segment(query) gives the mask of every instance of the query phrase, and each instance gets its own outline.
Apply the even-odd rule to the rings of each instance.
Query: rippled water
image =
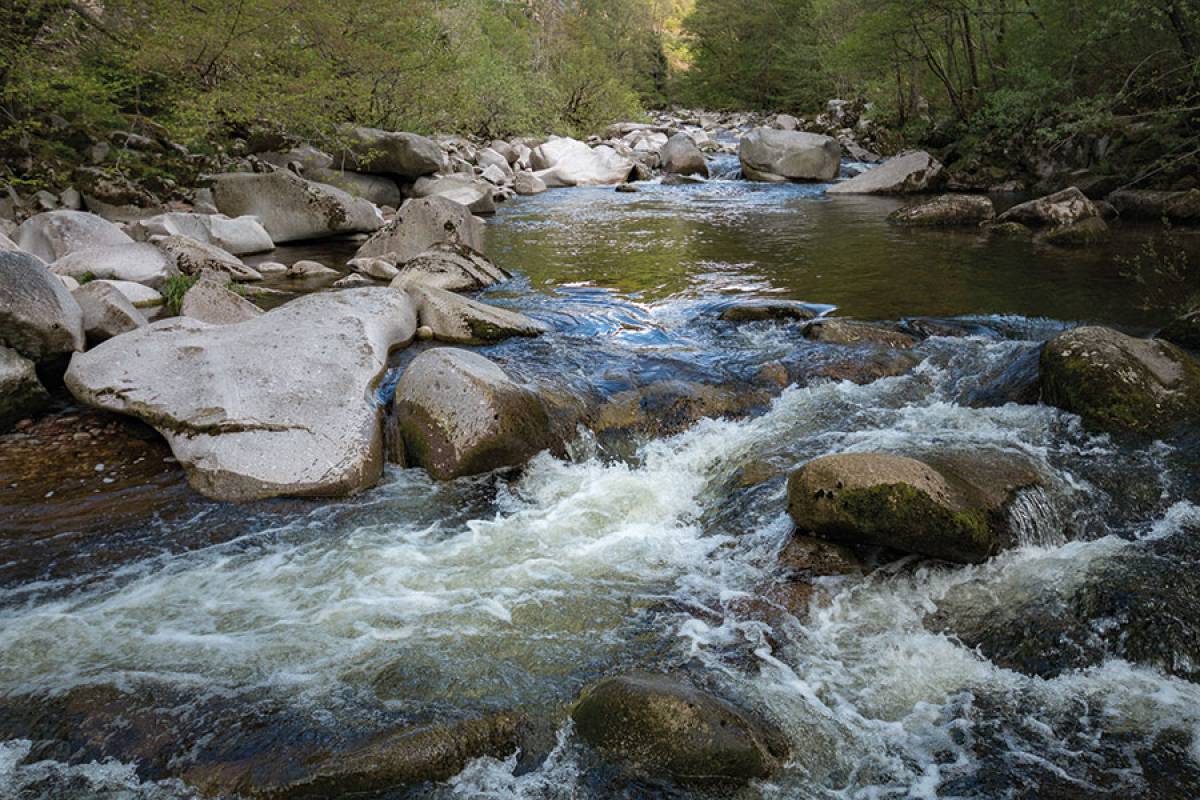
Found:
[[[1135,446],[1084,433],[1075,418],[1044,406],[988,403],[989,387],[1059,329],[1085,318],[1144,330],[1158,321],[1137,307],[1112,255],[1135,251],[1145,231],[1122,234],[1110,249],[1061,251],[965,233],[897,231],[881,222],[895,200],[824,198],[817,188],[718,181],[698,186],[643,185],[639,195],[594,188],[559,191],[510,203],[491,223],[489,249],[517,278],[487,295],[551,323],[555,333],[485,349],[526,380],[602,396],[663,380],[738,386],[778,361],[797,371],[828,357],[832,347],[804,341],[796,324],[731,325],[715,319],[721,305],[746,294],[785,296],[861,318],[936,319],[953,334],[924,340],[913,372],[867,384],[804,380],[735,419],[705,419],[672,436],[631,435],[622,448],[581,433],[567,460],[541,455],[519,476],[493,475],[436,485],[420,471],[391,469],[381,485],[359,497],[334,502],[276,501],[235,508],[189,496],[99,536],[54,530],[74,543],[70,554],[14,536],[0,542],[0,797],[184,797],[189,767],[341,744],[398,724],[456,719],[521,708],[546,728],[541,752],[477,761],[448,783],[414,789],[414,796],[524,798],[640,797],[651,791],[606,772],[572,735],[563,709],[591,679],[620,668],[683,669],[778,723],[792,740],[793,758],[778,777],[751,790],[767,798],[1006,797],[1191,797],[1200,792],[1200,690],[1184,665],[1135,658],[1104,638],[1120,615],[1086,619],[1075,627],[1100,643],[1066,668],[1035,674],[969,643],[980,621],[1071,599],[1079,588],[1114,579],[1161,541],[1200,557],[1195,453],[1178,443]],[[1046,487],[1015,509],[1023,546],[979,566],[951,567],[901,559],[864,577],[821,578],[806,614],[757,613],[750,602],[778,580],[774,559],[792,532],[784,510],[785,472],[817,455],[847,451],[1019,454],[1034,463]],[[325,244],[304,255],[344,256],[351,244]],[[1149,588],[1131,571],[1125,588],[1132,602]]]

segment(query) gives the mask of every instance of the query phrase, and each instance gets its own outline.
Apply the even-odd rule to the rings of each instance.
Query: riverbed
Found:
[[[536,723],[527,751],[477,760],[452,779],[388,796],[559,798],[694,796],[682,787],[648,787],[614,773],[574,738],[566,710],[585,684],[620,669],[678,670],[774,722],[791,742],[786,768],[737,796],[774,798],[1001,797],[1193,797],[1200,793],[1200,713],[1194,600],[1172,570],[1200,565],[1200,490],[1195,443],[1130,443],[1086,432],[1075,417],[1045,405],[1009,402],[1042,341],[1086,321],[1145,335],[1164,320],[1140,303],[1143,288],[1123,274],[1153,230],[1125,225],[1107,246],[1064,250],[972,231],[901,230],[883,221],[900,200],[824,196],[822,186],[752,184],[728,176],[692,186],[642,182],[633,194],[602,187],[557,190],[504,204],[488,226],[488,254],[515,277],[482,296],[547,323],[553,332],[481,349],[513,375],[557,392],[608,398],[666,383],[755,395],[728,414],[619,429],[607,437],[580,430],[564,459],[542,453],[523,471],[434,483],[423,471],[390,467],[382,484],[350,500],[215,504],[189,490],[163,445],[144,435],[136,462],[120,439],[112,458],[85,444],[63,451],[79,482],[56,487],[7,473],[0,560],[0,797],[191,797],[185,777],[208,765],[311,755],[399,725],[437,723],[520,709]],[[1034,464],[1046,489],[1018,512],[1022,545],[979,566],[951,566],[905,558],[880,560],[867,576],[819,578],[800,612],[759,601],[778,580],[777,556],[792,533],[784,506],[786,473],[816,456],[845,452],[1017,454]],[[872,355],[803,339],[797,322],[722,322],[721,308],[751,296],[800,300],[822,314],[899,322],[928,336],[915,348],[916,366],[862,385],[815,375],[823,365]],[[317,256],[339,268],[356,244],[326,241],[267,255],[272,261]],[[1038,659],[1026,658],[1020,642],[1050,630]],[[1117,600],[1083,603],[1092,588],[1117,587]],[[1137,611],[1148,594],[1161,612],[1148,620]],[[1124,647],[1132,636],[1161,646]],[[770,389],[763,373],[788,376]]]

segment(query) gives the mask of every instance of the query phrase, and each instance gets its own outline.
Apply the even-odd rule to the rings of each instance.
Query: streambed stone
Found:
[[[941,177],[943,169],[942,164],[925,151],[914,151],[898,155],[873,168],[850,179],[827,188],[827,194],[906,194],[935,190]]]
[[[833,318],[821,318],[806,325],[803,332],[805,338],[823,343],[847,345],[875,345],[906,350],[916,345],[917,341],[915,337],[897,330],[880,325]]]
[[[155,245],[171,257],[180,273],[195,276],[210,272],[226,274],[233,281],[257,281],[262,279],[262,275],[236,257],[216,245],[206,243],[178,235],[171,235],[156,239]]]
[[[145,316],[114,286],[105,282],[93,281],[73,291],[72,296],[78,304],[82,312],[84,329],[89,344],[101,342],[139,328],[147,324]]]
[[[186,292],[180,307],[180,315],[216,325],[229,325],[257,318],[264,312],[254,304],[217,282],[205,279],[201,279]]]
[[[87,276],[103,279],[142,284],[155,289],[160,288],[168,279],[179,275],[175,255],[150,243],[139,242],[120,245],[89,248],[69,253],[51,264],[49,268],[55,274],[81,280]]]
[[[429,197],[410,200],[399,209],[394,218],[372,236],[355,254],[355,258],[374,257],[387,258],[397,263],[408,261],[438,243],[464,244],[477,251],[482,251],[484,244],[484,224],[463,205],[442,197]]]
[[[835,139],[823,135],[794,131],[786,131],[760,127],[752,130],[741,139],[738,151],[741,168],[747,180],[771,182],[802,181],[830,181],[836,177],[840,166],[841,148]]]
[[[467,245],[442,242],[433,245],[429,249],[400,265],[399,272],[392,281],[393,289],[412,285],[428,286],[454,292],[469,292],[481,290],[509,279],[511,275],[481,253]]]
[[[37,361],[83,349],[84,340],[82,312],[66,287],[36,256],[21,251],[0,251],[0,345],[14,349],[24,357]]]
[[[923,227],[977,226],[990,222],[995,216],[994,206],[990,198],[981,195],[959,194],[945,194],[924,202],[903,207],[889,214],[888,221],[899,225]]]
[[[20,249],[33,254],[47,263],[51,263],[70,253],[91,248],[130,244],[134,241],[117,225],[91,213],[69,210],[56,210],[38,214],[24,221],[17,230],[14,239]]]
[[[214,177],[212,190],[218,210],[231,217],[256,216],[275,243],[287,242],[321,237],[339,233],[374,232],[384,223],[374,204],[329,185],[308,181],[284,170],[268,173],[226,173]]]
[[[442,289],[421,284],[400,284],[410,297],[416,309],[420,326],[430,329],[433,339],[452,344],[485,344],[516,336],[537,336],[547,331],[546,326],[520,313],[482,303]]]
[[[1134,338],[1100,326],[1084,326],[1061,334],[1046,344],[1041,357],[1043,396],[1047,402],[1080,416],[1087,427],[1097,431],[1163,436],[1200,421],[1200,363],[1178,347],[1162,340]]]
[[[576,732],[585,741],[638,776],[696,784],[738,782],[767,777],[777,769],[784,754],[780,736],[731,703],[699,689],[683,679],[664,675],[637,672],[604,679],[586,689],[572,713]]]
[[[141,241],[152,241],[154,237],[177,235],[219,247],[235,256],[274,250],[274,242],[257,218],[250,216],[231,218],[218,214],[204,214],[185,212],[170,212],[138,221],[130,227],[133,237]]]
[[[39,381],[33,363],[10,348],[0,346],[0,432],[7,430],[15,422],[44,408],[50,402],[50,397]]]
[[[997,217],[997,222],[1002,224],[1012,222],[1033,227],[1050,227],[1072,225],[1089,218],[1100,218],[1100,211],[1095,205],[1081,190],[1072,186],[1055,193],[1016,205]]]
[[[956,562],[979,563],[1016,542],[1009,525],[1005,511],[1021,489],[1039,484],[1037,473],[1030,465],[1011,457],[984,458],[980,456],[937,465],[906,457],[880,453],[848,453],[821,457],[809,462],[791,475],[788,484],[788,510],[799,531],[843,544],[879,546]]]
[[[185,317],[163,320],[115,338],[73,359],[65,379],[69,389],[82,403],[138,417],[162,432],[195,488],[212,498],[237,501],[276,496],[336,496],[350,494],[375,484],[382,471],[382,435],[375,389],[385,370],[388,352],[411,341],[417,322],[407,295],[381,287],[307,295],[241,324],[218,326]]]
[[[521,464],[553,444],[547,411],[535,392],[515,382],[498,365],[478,353],[452,348],[435,348],[422,353],[408,366],[396,386],[395,403],[396,424],[402,438],[409,465],[424,467],[435,479],[446,480]]]

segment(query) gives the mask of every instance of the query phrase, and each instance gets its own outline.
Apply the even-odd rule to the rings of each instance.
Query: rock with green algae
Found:
[[[1022,488],[1038,485],[1037,472],[1020,458],[979,455],[940,457],[937,464],[879,452],[829,455],[810,461],[790,476],[788,484],[788,510],[799,531],[842,544],[879,546],[956,562],[979,563],[1016,542],[1008,523],[1006,509]]]
[[[769,726],[726,701],[697,688],[684,679],[666,675],[636,672],[601,680],[586,689],[572,713],[577,734],[607,757],[640,777],[692,784],[734,783],[771,776],[787,753],[781,736]]]
[[[1105,327],[1085,326],[1061,334],[1046,344],[1041,357],[1043,399],[1050,404],[1079,415],[1088,429],[1101,432],[1165,436],[1200,420],[1200,363],[1176,346],[1162,340],[1134,338]]]

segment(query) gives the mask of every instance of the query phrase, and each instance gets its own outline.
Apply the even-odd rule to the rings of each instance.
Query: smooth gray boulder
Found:
[[[216,499],[239,501],[276,496],[338,496],[351,494],[375,484],[382,472],[382,434],[376,389],[386,370],[388,353],[412,340],[416,326],[415,312],[406,294],[380,287],[305,295],[252,320],[232,325],[213,325],[185,317],[162,320],[74,356],[66,376],[67,387],[82,403],[138,417],[162,432],[197,490]]]
[[[58,210],[38,214],[24,221],[17,230],[14,240],[20,249],[37,256],[47,263],[51,263],[70,253],[82,250],[117,245],[129,244],[134,241],[116,225],[94,214],[71,210]]]
[[[490,147],[480,150],[476,155],[476,162],[478,166],[484,169],[494,166],[507,178],[511,180],[514,174],[508,158]]]
[[[360,172],[397,176],[401,178],[412,179],[438,172],[444,165],[445,155],[436,142],[427,137],[405,132],[391,132],[373,128],[345,126],[339,132],[345,147],[346,166]]]
[[[0,432],[5,431],[21,419],[38,412],[50,402],[50,396],[38,380],[34,363],[10,348],[0,347]]]
[[[81,310],[61,280],[48,270],[39,258],[28,253],[16,251],[2,251],[0,255],[0,346],[12,348],[24,357],[36,361],[83,349],[85,343]]]
[[[78,304],[83,314],[83,326],[88,344],[96,344],[144,326],[148,323],[145,316],[117,289],[109,283],[98,281],[92,281],[73,291],[72,296]]]
[[[478,353],[452,348],[434,348],[414,358],[397,383],[395,399],[396,423],[404,444],[407,464],[425,468],[435,479],[446,480],[522,464],[542,450],[552,446],[548,415],[538,394],[512,380],[498,365]]]
[[[659,151],[660,164],[663,171],[670,174],[689,175],[698,175],[707,178],[709,174],[708,166],[703,154],[689,135],[681,132],[674,135],[665,143]]]
[[[943,165],[925,151],[912,151],[891,158],[879,165],[850,179],[827,188],[827,194],[901,194],[931,191],[936,188],[943,171]]]
[[[410,200],[399,209],[393,219],[363,244],[355,254],[355,258],[370,257],[384,257],[398,263],[414,258],[435,244],[445,242],[463,244],[481,252],[484,245],[484,223],[472,215],[464,205],[442,197],[429,197]]]
[[[482,254],[466,245],[443,243],[434,245],[422,253],[400,265],[398,274],[393,277],[392,288],[402,288],[408,285],[425,285],[453,292],[465,292],[478,291],[509,279],[511,275]]]
[[[555,137],[533,150],[531,157],[536,176],[550,188],[596,185],[608,185],[626,182],[636,166],[634,161],[617,153],[613,148],[603,145],[593,148],[575,139]]]
[[[440,196],[466,206],[473,214],[494,214],[496,209],[493,195],[494,187],[490,182],[467,175],[456,174],[442,177],[427,177],[419,178],[412,187],[413,195],[418,198]]]
[[[275,243],[317,238],[339,233],[372,232],[380,228],[383,221],[378,209],[370,202],[335,187],[306,180],[286,171],[278,171],[270,173],[228,173],[214,176],[212,188],[215,202],[221,212],[231,217],[249,215],[257,217]]]
[[[180,235],[172,235],[157,239],[154,244],[173,259],[179,272],[186,275],[201,275],[207,272],[223,273],[229,275],[232,280],[241,282],[262,280],[262,275],[228,252],[214,245],[204,243]]]
[[[0,251],[16,251],[20,249],[14,241],[2,230],[0,230]]]
[[[105,284],[111,286],[123,295],[135,308],[142,309],[153,308],[163,305],[165,301],[163,296],[156,290],[143,284],[126,281],[101,279],[92,282]]]
[[[769,182],[806,181],[830,182],[837,176],[840,166],[841,148],[837,141],[831,137],[796,131],[786,131],[760,127],[752,130],[741,139],[738,152],[743,174],[747,180]]]
[[[180,275],[175,256],[161,248],[147,242],[138,242],[119,245],[95,247],[69,253],[51,264],[49,268],[54,274],[81,280],[88,276],[96,278],[142,284],[154,288],[159,288],[170,278]]]
[[[388,176],[363,173],[349,170],[327,169],[305,171],[306,178],[338,188],[356,197],[362,198],[378,206],[398,207],[404,201],[404,196],[396,180]]]
[[[215,325],[228,325],[246,321],[262,316],[263,312],[258,306],[215,281],[200,279],[184,295],[180,308],[180,315]]]
[[[458,344],[484,344],[518,336],[533,337],[548,331],[546,326],[519,313],[488,305],[442,289],[417,283],[402,285],[403,290],[408,293],[416,309],[420,326],[430,329],[432,338],[442,342]]]
[[[513,184],[513,188],[517,195],[530,196],[539,194],[547,191],[547,186],[538,176],[531,172],[525,171],[520,171],[515,174]]]
[[[387,259],[379,257],[366,257],[362,258],[355,258],[348,262],[347,266],[360,275],[379,280],[392,280],[398,275],[399,271],[395,265]]]
[[[218,214],[204,214],[180,212],[170,212],[138,221],[130,226],[131,235],[140,241],[151,241],[158,236],[180,235],[204,243],[219,247],[235,256],[270,251],[276,246],[267,231],[255,217],[243,216],[234,219]]]
[[[600,680],[586,689],[571,714],[578,734],[585,741],[639,777],[674,780],[685,784],[735,782],[768,777],[780,767],[781,758],[787,754],[784,737],[727,701],[698,689],[685,679],[659,674],[636,672]]]

